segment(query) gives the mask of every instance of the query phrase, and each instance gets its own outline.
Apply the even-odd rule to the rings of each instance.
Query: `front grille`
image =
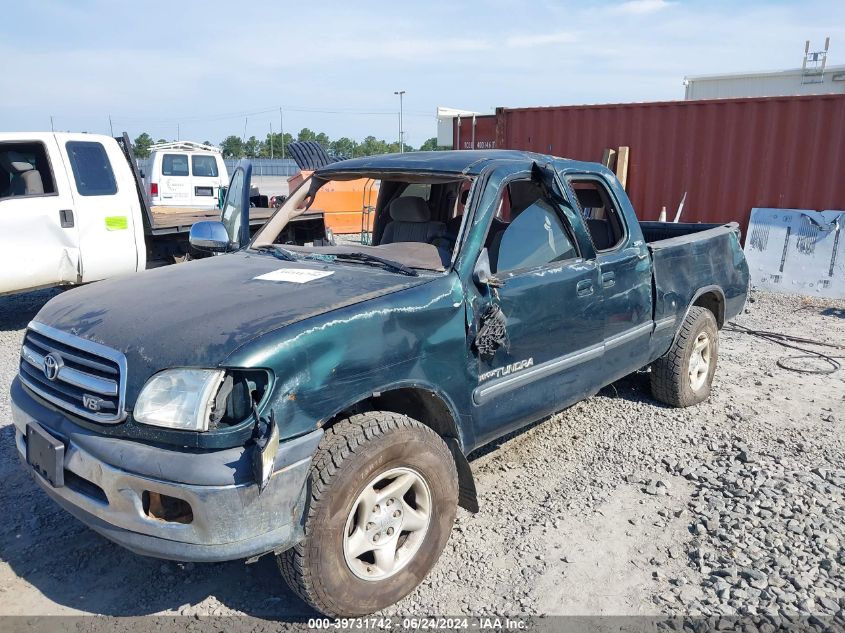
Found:
[[[40,397],[65,410],[94,421],[104,423],[116,423],[125,419],[124,402],[126,371],[126,361],[124,355],[112,348],[77,337],[33,321],[29,326],[22,345],[19,377],[24,385]]]

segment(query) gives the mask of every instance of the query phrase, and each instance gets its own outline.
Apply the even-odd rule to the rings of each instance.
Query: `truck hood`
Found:
[[[148,378],[162,369],[187,366],[212,367],[224,364],[227,357],[242,345],[269,332],[313,316],[430,281],[430,276],[411,277],[363,265],[331,264],[314,261],[287,262],[262,253],[235,253],[162,268],[99,282],[63,293],[46,304],[36,316],[35,321],[110,347],[126,354],[128,367],[126,402],[131,405]]]

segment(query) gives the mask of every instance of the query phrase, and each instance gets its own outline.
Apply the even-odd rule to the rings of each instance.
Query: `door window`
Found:
[[[66,143],[66,148],[77,189],[80,195],[89,196],[113,195],[117,193],[117,187],[113,171],[104,147],[101,143],[88,141],[70,141]]]
[[[28,143],[0,143],[0,198],[11,197],[51,195],[55,194],[55,190],[51,168],[45,147],[42,142],[32,142]]]
[[[204,177],[218,177],[218,168],[215,156],[196,155],[191,156],[191,168],[193,176]]]
[[[569,183],[575,194],[592,241],[597,251],[605,251],[614,249],[621,245],[625,236],[625,226],[624,221],[613,199],[603,183],[597,180],[570,178]]]
[[[179,154],[164,154],[162,160],[162,175],[167,176],[189,176],[188,156]]]
[[[569,228],[556,203],[543,196],[536,184],[531,182],[518,182],[510,185],[505,193],[509,202],[509,222],[504,223],[502,217],[497,218],[491,228],[492,234],[488,249],[493,271],[498,273],[535,267],[577,258],[579,254]]]

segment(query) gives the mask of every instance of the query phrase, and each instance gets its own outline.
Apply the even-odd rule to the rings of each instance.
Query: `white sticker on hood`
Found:
[[[308,269],[282,268],[253,278],[257,280],[290,282],[301,284],[332,275],[334,271],[327,271]]]

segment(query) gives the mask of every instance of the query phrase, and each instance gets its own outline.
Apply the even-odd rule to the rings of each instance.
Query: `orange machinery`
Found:
[[[371,179],[357,179],[342,181],[330,181],[320,188],[310,208],[315,211],[323,212],[326,226],[335,234],[350,234],[357,233],[368,234],[372,231],[373,213],[378,195],[378,182]],[[288,179],[289,190],[291,192],[313,173],[313,170],[303,170]]]
[[[324,213],[325,226],[336,234],[347,234],[360,233],[363,241],[368,240],[372,230],[373,215],[378,195],[378,182],[371,179],[358,179],[346,181],[331,181],[320,188],[310,208]],[[293,191],[318,168],[337,161],[336,157],[330,156],[322,146],[313,141],[296,141],[288,146],[289,154],[296,162],[301,172],[288,178],[289,192]]]

